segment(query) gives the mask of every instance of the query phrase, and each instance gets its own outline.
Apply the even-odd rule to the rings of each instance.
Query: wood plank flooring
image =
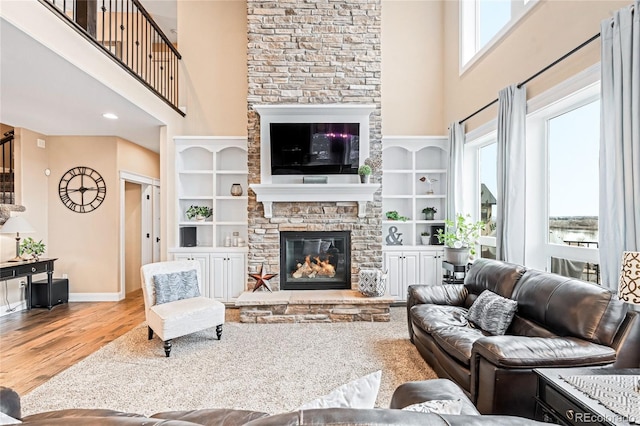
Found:
[[[0,385],[13,388],[20,394],[25,394],[33,389],[135,327],[144,321],[144,304],[141,289],[128,294],[126,299],[118,302],[74,302],[56,306],[50,311],[46,309],[34,309],[10,314],[0,318]]]

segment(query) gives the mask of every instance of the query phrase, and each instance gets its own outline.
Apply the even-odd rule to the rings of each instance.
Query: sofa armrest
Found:
[[[465,300],[468,294],[467,290],[463,284],[455,285],[439,285],[435,286],[427,285],[410,285],[408,288],[407,301],[406,305],[407,309],[407,315],[409,339],[412,343],[414,334],[412,324],[410,312],[412,307],[419,304],[431,304],[444,305],[463,306]]]
[[[616,353],[614,349],[607,346],[597,344],[573,337],[558,337],[548,338],[505,335],[501,336],[488,336],[478,339],[473,345],[472,358],[482,357],[497,367],[518,368],[527,368],[572,366],[576,367],[581,366],[600,365],[612,363],[616,360]]]
[[[411,306],[419,304],[433,304],[442,305],[463,306],[465,300],[468,294],[467,290],[462,283],[454,285],[439,285],[435,286],[427,285],[410,285],[408,289],[407,306],[410,310]]]
[[[440,400],[460,400],[462,403],[462,410],[460,414],[467,415],[478,415],[480,414],[464,392],[459,386],[450,380],[446,379],[432,379],[432,380],[408,382],[401,385],[394,391],[390,404],[390,409],[402,409],[411,405],[427,401]]]

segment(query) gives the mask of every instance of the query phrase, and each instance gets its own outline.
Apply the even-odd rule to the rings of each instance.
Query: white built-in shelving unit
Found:
[[[247,246],[226,246],[225,242],[228,236],[233,242],[233,233],[237,232],[240,238],[246,242],[248,229],[247,208],[248,173],[247,154],[247,142],[246,137],[181,136],[174,138],[176,164],[175,173],[176,209],[177,224],[175,239],[179,246],[169,250],[175,259],[194,259],[200,261],[203,269],[204,294],[209,297],[224,301],[233,301],[245,288]],[[202,222],[187,218],[186,211],[192,205],[207,206],[213,209],[213,215]],[[186,227],[196,227],[196,246],[181,247],[180,229]],[[239,196],[231,195],[231,186],[237,183],[243,188],[243,194]]]
[[[388,286],[390,294],[400,300],[405,300],[407,287],[412,284],[441,284],[441,263],[444,248],[440,245],[422,244],[420,235],[425,232],[434,233],[434,226],[443,226],[446,213],[446,192],[448,155],[447,138],[443,136],[423,137],[400,136],[383,137],[383,186],[382,193],[383,263],[389,273]],[[407,221],[388,220],[385,214],[389,211],[397,211],[400,216],[408,217]],[[422,212],[425,207],[434,207],[437,211],[433,220],[427,220]],[[420,180],[422,178],[438,180],[430,185]],[[403,244],[393,245],[393,237]]]

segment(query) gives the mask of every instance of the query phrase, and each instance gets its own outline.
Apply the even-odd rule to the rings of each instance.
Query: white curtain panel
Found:
[[[448,138],[449,144],[449,156],[447,186],[447,195],[446,218],[455,221],[456,214],[462,212],[463,202],[462,176],[463,170],[463,155],[465,139],[464,125],[456,121],[451,123],[449,127],[449,134]]]
[[[636,0],[633,5],[615,12],[613,18],[601,22],[601,129],[600,152],[599,248],[602,285],[616,290],[619,277],[622,251],[640,251],[640,0]]]
[[[497,210],[496,247],[498,259],[523,265],[525,261],[525,179],[526,163],[525,159],[526,113],[526,90],[524,86],[519,89],[516,84],[500,90],[498,98],[497,139],[497,194]]]

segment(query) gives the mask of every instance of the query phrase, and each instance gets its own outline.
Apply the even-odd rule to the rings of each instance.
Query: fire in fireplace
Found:
[[[350,231],[309,231],[303,232],[281,231],[280,236],[280,289],[282,290],[351,289],[351,254]]]

